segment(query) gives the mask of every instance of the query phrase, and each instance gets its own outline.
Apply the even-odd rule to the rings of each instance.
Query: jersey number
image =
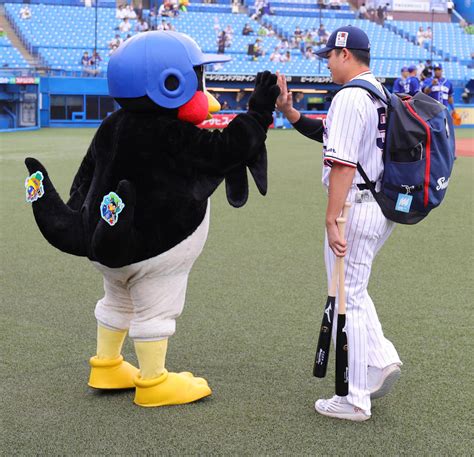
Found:
[[[383,151],[384,150],[386,133],[387,124],[386,119],[386,109],[382,107],[377,109],[378,115],[378,127],[379,135],[381,135],[377,138],[376,143],[377,147]]]

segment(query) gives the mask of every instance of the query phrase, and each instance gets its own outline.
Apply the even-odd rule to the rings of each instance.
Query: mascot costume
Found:
[[[224,131],[210,131],[196,127],[221,107],[205,88],[203,65],[230,60],[225,56],[204,54],[191,37],[175,32],[145,32],[126,41],[111,57],[108,68],[109,91],[121,108],[105,119],[97,131],[73,181],[68,202],[64,203],[56,191],[44,166],[34,158],[24,160],[30,174],[25,183],[27,201],[32,202],[34,215],[41,232],[49,243],[66,253],[88,257],[103,276],[105,295],[96,305],[95,314],[98,324],[96,356],[90,359],[89,386],[99,389],[135,388],[135,404],[148,407],[189,403],[212,394],[207,381],[188,372],[172,373],[164,369],[168,338],[175,333],[175,322],[183,310],[189,273],[205,244],[209,226],[210,196],[224,179],[229,203],[236,207],[242,206],[248,199],[247,166],[260,192],[265,195],[267,186],[265,138],[279,91],[275,75],[265,71],[257,75],[255,89],[249,100],[249,112],[237,115]],[[123,360],[121,351],[127,332],[133,341],[140,369]]]

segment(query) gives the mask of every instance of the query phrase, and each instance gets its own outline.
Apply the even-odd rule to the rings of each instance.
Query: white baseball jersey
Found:
[[[367,374],[369,366],[382,369],[391,364],[402,364],[394,346],[384,335],[374,305],[367,291],[373,260],[378,252],[393,230],[394,223],[386,219],[375,201],[359,201],[354,198],[357,192],[356,185],[365,183],[357,171],[347,199],[352,202],[347,223],[345,237],[349,246],[345,257],[346,322],[345,331],[348,339],[349,387],[348,402],[370,414],[371,405]],[[329,186],[330,166],[336,162],[355,168],[359,161],[371,181],[376,182],[380,181],[383,171],[383,143],[385,139],[386,119],[386,109],[384,104],[370,95],[366,90],[359,88],[347,88],[336,94],[329,110],[323,140],[323,185]],[[325,246],[325,261],[329,284],[336,257],[331,250],[326,235]],[[364,79],[375,85],[383,94],[383,88],[370,71],[358,75],[355,79]]]
[[[323,155],[324,163],[322,181],[325,186],[329,185],[330,167],[334,161],[354,168],[359,161],[371,181],[375,182],[380,181],[383,170],[383,160],[382,153],[386,127],[386,110],[385,105],[362,88],[347,88],[337,93],[332,102],[327,116],[325,130],[323,136]],[[352,79],[363,79],[373,84],[383,93],[383,88],[370,71],[366,71]],[[354,180],[354,184],[363,183],[363,179],[357,171]]]

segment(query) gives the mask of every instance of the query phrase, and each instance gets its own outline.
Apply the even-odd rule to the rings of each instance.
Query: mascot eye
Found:
[[[173,75],[168,75],[166,78],[165,82],[164,84],[166,89],[170,91],[174,91],[178,89],[179,85],[179,81],[177,77]]]

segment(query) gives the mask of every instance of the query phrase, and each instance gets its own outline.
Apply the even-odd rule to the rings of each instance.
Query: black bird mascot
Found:
[[[188,372],[172,373],[164,369],[168,338],[175,333],[175,322],[183,310],[189,273],[205,244],[209,223],[209,197],[224,179],[228,201],[236,208],[246,203],[248,195],[247,167],[252,175],[261,194],[265,194],[267,186],[265,138],[279,91],[275,75],[267,72],[258,73],[248,112],[239,115],[222,131],[209,131],[196,126],[221,107],[205,89],[204,65],[228,60],[226,56],[205,54],[189,36],[175,32],[146,32],[127,40],[111,57],[108,68],[109,91],[121,108],[105,119],[97,131],[73,181],[68,202],[64,203],[56,191],[44,166],[32,157],[25,160],[30,175],[25,182],[27,201],[32,202],[34,215],[41,232],[49,243],[66,253],[88,257],[103,275],[105,295],[96,305],[95,315],[98,323],[97,354],[90,359],[89,386],[99,389],[135,388],[135,404],[148,407],[189,403],[212,394],[207,381]],[[123,360],[121,350],[127,332],[133,338],[140,370]]]

